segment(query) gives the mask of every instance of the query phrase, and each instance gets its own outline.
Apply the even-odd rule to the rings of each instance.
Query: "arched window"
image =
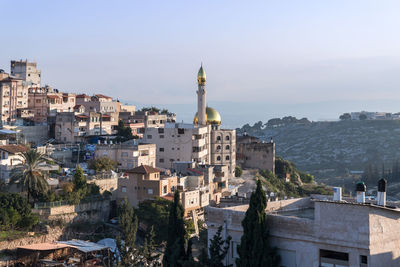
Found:
[[[219,156],[217,156],[217,161],[220,161],[221,159],[221,157]]]
[[[221,140],[221,136],[217,136],[217,141],[220,141]]]
[[[228,156],[226,156],[226,160],[230,160],[230,157]]]
[[[226,145],[226,150],[229,150],[230,148],[230,146],[228,145]]]
[[[221,146],[219,144],[217,147],[217,150],[220,150],[221,148]]]
[[[225,140],[229,141],[230,139],[231,138],[227,135],[225,138]]]

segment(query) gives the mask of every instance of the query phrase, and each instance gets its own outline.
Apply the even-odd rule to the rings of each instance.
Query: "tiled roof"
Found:
[[[29,149],[27,147],[20,145],[0,145],[0,150],[6,151],[7,152],[13,154],[24,152],[25,152]]]
[[[98,94],[94,95],[97,96],[99,98],[105,98],[112,99],[112,97],[106,96],[102,94]]]
[[[131,173],[144,174],[157,173],[161,172],[161,170],[157,168],[155,168],[151,166],[146,165],[142,165],[128,171],[126,172]]]

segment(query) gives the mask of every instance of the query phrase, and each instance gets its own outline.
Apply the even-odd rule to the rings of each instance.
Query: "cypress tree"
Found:
[[[236,260],[236,265],[239,267],[273,267],[278,266],[280,262],[280,258],[277,254],[275,248],[271,248],[269,244],[268,231],[266,221],[266,215],[265,211],[267,200],[260,180],[258,180],[256,191],[252,193],[248,210],[246,212],[244,220],[242,221],[243,233],[240,244],[237,249],[239,256]]]
[[[177,190],[174,195],[174,200],[170,207],[168,227],[168,234],[166,248],[164,254],[163,262],[163,266],[168,267],[178,267],[182,266],[185,261],[186,257],[185,246],[185,237],[186,233],[184,221],[184,210],[179,200],[179,193]]]
[[[231,237],[229,235],[224,242],[221,234],[222,230],[222,226],[220,226],[217,231],[218,232],[214,235],[213,239],[210,239],[210,244],[209,251],[210,255],[209,264],[210,267],[223,267],[225,266],[223,262],[229,250]]]

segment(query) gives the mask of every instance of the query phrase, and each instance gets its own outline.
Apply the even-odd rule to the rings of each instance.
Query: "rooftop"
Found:
[[[161,172],[161,170],[157,168],[155,168],[151,166],[146,165],[142,165],[128,171],[126,172],[129,173],[144,174],[157,173]]]
[[[0,145],[0,150],[6,151],[7,152],[13,154],[24,152],[25,152],[29,149],[27,147],[20,145]]]

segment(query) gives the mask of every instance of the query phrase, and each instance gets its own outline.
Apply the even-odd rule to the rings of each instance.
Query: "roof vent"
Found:
[[[356,191],[357,195],[356,197],[357,203],[365,203],[365,197],[366,187],[365,183],[360,181],[356,185]]]
[[[385,206],[386,204],[386,196],[387,180],[386,180],[382,178],[378,182],[378,187],[377,200],[377,204],[380,206]]]

